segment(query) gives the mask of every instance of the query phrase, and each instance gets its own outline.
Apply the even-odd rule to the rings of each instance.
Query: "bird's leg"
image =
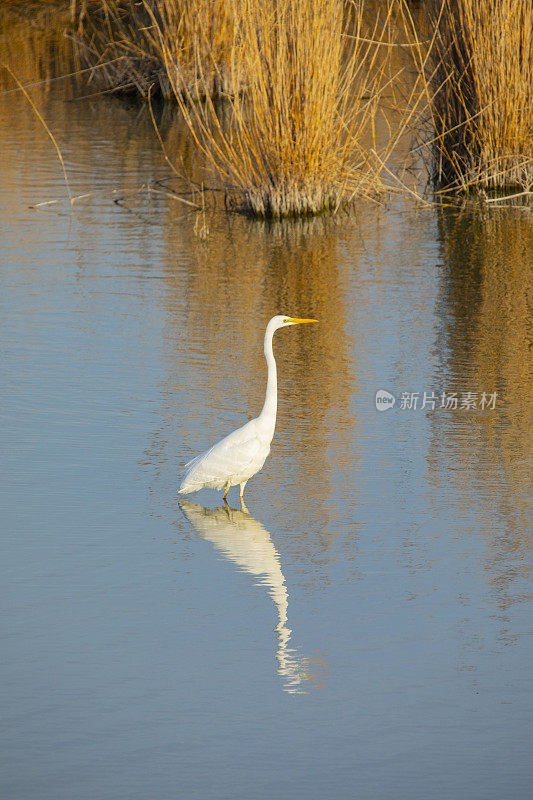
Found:
[[[244,487],[245,488],[247,481],[243,481],[245,482],[240,483],[240,495],[241,505],[244,501],[243,500]]]
[[[227,497],[229,490],[230,487],[229,484],[227,484],[223,495],[223,499],[227,504]]]

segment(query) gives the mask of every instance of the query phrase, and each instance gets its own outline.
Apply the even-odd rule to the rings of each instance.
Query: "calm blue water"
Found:
[[[219,212],[207,215],[204,239],[195,213],[171,197],[139,189],[169,174],[145,112],[108,99],[66,104],[53,95],[40,101],[62,149],[74,195],[92,193],[69,208],[55,151],[26,103],[15,95],[0,98],[1,143],[0,402],[3,644],[0,676],[3,797],[13,800],[85,800],[323,798],[370,800],[524,800],[531,796],[531,546],[532,542],[531,219],[527,211],[460,212],[415,209],[409,202],[380,209],[362,206],[352,217],[268,226]],[[226,512],[219,493],[204,491],[178,504],[178,475],[186,460],[260,410],[266,380],[261,341],[267,319],[277,312],[318,317],[321,324],[275,334],[281,401],[271,459],[247,487],[247,511]],[[396,396],[395,408],[379,413],[373,399],[380,388]],[[442,408],[442,394],[457,393],[458,409]],[[479,409],[483,392],[497,395],[494,408]],[[170,125],[167,134],[178,148],[181,134]],[[476,410],[460,407],[473,392]]]

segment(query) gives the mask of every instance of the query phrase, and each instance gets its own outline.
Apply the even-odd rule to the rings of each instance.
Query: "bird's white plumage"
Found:
[[[258,430],[257,420],[253,419],[240,428],[231,433],[208,450],[194,459],[188,465],[188,470],[179,488],[179,493],[190,493],[205,487],[220,489],[245,482],[253,475],[261,469],[270,451],[270,439]]]
[[[187,469],[178,491],[183,494],[194,492],[205,487],[217,489],[225,489],[225,497],[229,487],[240,484],[242,497],[244,486],[248,479],[261,469],[270,451],[270,444],[274,434],[277,409],[277,381],[276,364],[273,353],[272,340],[274,332],[284,326],[307,322],[313,322],[317,320],[293,318],[278,314],[270,320],[267,326],[264,339],[264,352],[268,368],[265,400],[261,414],[230,434],[187,464]]]

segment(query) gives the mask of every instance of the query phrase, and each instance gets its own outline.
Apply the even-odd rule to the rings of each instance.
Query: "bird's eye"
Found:
[[[282,323],[287,324],[291,322],[291,319],[287,318],[282,321],[284,322]]]

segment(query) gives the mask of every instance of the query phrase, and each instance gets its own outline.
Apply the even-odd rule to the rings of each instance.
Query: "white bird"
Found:
[[[242,504],[244,488],[248,480],[261,469],[270,451],[270,446],[275,430],[277,407],[277,374],[272,342],[275,331],[285,326],[318,321],[313,319],[292,318],[285,315],[276,315],[268,322],[264,338],[264,353],[267,364],[267,384],[264,404],[259,416],[230,434],[187,464],[187,469],[178,491],[182,494],[194,492],[206,487],[225,490],[223,497],[225,502],[230,487],[240,484],[240,496]]]

